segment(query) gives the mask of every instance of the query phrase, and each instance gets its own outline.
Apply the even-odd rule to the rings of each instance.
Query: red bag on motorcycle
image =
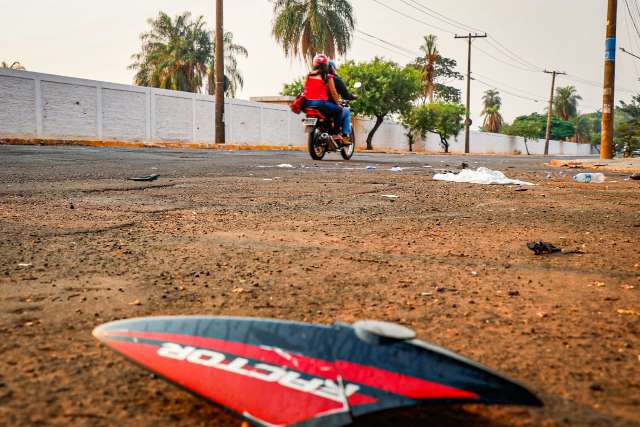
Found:
[[[304,96],[300,95],[296,97],[294,101],[290,106],[291,111],[296,114],[300,114],[302,111],[303,104],[305,99]]]

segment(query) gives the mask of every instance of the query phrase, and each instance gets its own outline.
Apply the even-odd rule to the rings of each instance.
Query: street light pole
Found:
[[[602,124],[600,159],[612,159],[614,155],[614,118],[615,92],[616,44],[617,16],[617,0],[608,0],[608,7],[605,52],[605,63],[603,93]]]
[[[223,0],[216,0],[216,19],[215,42],[215,74],[214,78],[215,84],[215,140],[216,144],[225,144],[224,100],[225,79],[224,76],[224,42],[223,19]]]

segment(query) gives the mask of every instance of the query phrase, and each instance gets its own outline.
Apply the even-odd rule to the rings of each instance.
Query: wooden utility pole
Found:
[[[487,34],[482,35],[478,34],[473,34],[469,33],[469,34],[465,36],[461,36],[455,35],[455,39],[468,39],[468,47],[467,88],[466,107],[465,130],[465,153],[470,153],[470,128],[471,124],[470,113],[470,103],[471,81],[471,56],[472,40],[476,38],[486,38]]]
[[[224,47],[223,16],[223,0],[216,0],[216,19],[215,42],[215,74],[214,78],[215,84],[215,140],[216,144],[225,144],[224,100],[225,81],[224,72]]]
[[[548,110],[546,131],[545,138],[545,144],[544,155],[547,156],[549,155],[549,146],[551,134],[551,125],[553,104],[553,100],[555,88],[556,75],[567,75],[563,72],[553,71],[549,71],[545,70],[544,72],[548,74],[552,74],[552,81],[550,97]]]
[[[608,6],[605,49],[605,62],[603,94],[601,145],[600,155],[601,159],[612,159],[614,156],[614,118],[615,96],[615,75],[617,12],[617,0],[608,0]]]

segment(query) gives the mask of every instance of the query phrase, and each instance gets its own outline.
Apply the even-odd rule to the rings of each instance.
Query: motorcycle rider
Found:
[[[348,117],[343,114],[343,108],[339,105],[340,99],[335,84],[334,77],[329,71],[329,58],[325,55],[319,54],[314,57],[312,71],[307,75],[304,85],[304,99],[303,108],[316,108],[324,115],[334,119],[334,122],[340,124],[342,128],[350,131],[350,122]],[[344,145],[349,145],[351,141],[343,135],[342,137]]]
[[[337,68],[335,60],[331,59],[328,64],[329,73],[333,75],[334,84],[338,93],[343,100],[350,101],[356,100],[357,96],[352,94],[348,89],[346,85],[337,73]],[[342,112],[343,134],[343,138],[351,138],[351,110],[347,107],[343,107]]]

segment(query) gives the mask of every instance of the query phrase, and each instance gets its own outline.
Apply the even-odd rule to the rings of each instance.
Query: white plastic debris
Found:
[[[480,167],[476,170],[466,169],[457,174],[453,173],[443,173],[434,175],[433,179],[439,181],[444,181],[462,183],[487,184],[514,185],[535,185],[528,182],[517,180],[507,178],[502,172],[492,170],[484,167]]]
[[[34,264],[30,263],[20,263],[19,262],[18,267],[23,268],[27,268],[32,266]]]
[[[273,179],[268,178],[264,178],[266,179],[263,179],[263,181],[273,181]]]
[[[390,170],[390,171],[395,172],[402,172],[403,170],[403,168],[399,167],[395,166],[397,167],[392,167]]]
[[[279,168],[294,168],[294,166],[290,164],[280,164],[276,166]]]
[[[372,165],[369,165],[365,168],[368,170],[373,170],[377,169],[377,167]]]
[[[396,195],[386,194],[388,195],[382,195],[383,198],[392,199],[397,199],[400,197]]]

